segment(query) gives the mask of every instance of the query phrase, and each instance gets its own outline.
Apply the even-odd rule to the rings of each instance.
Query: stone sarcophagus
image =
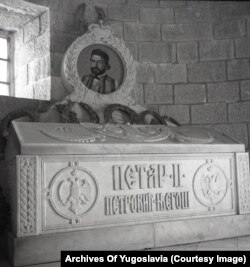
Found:
[[[12,229],[8,236],[9,242],[14,249],[13,258],[16,266],[46,262],[60,261],[60,250],[131,250],[156,247],[250,234],[250,194],[249,161],[244,145],[240,144],[209,128],[191,127],[168,127],[160,125],[148,125],[76,124],[13,122],[13,131],[12,138],[9,142],[9,162],[16,162],[6,166],[9,184],[12,219]]]

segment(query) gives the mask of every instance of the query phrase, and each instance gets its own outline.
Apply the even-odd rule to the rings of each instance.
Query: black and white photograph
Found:
[[[122,62],[118,55],[110,48],[106,46],[102,45],[92,45],[82,50],[80,54],[78,60],[78,69],[79,75],[83,84],[89,89],[101,94],[107,94],[112,93],[119,89],[119,87],[123,80],[124,75],[124,71]]]

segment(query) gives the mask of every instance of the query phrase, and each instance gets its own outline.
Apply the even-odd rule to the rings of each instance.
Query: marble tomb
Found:
[[[243,145],[210,128],[192,127],[169,127],[162,125],[124,125],[84,123],[80,124],[13,122],[12,133],[8,145],[4,167],[6,190],[9,194],[9,200],[11,207],[12,226],[6,238],[9,245],[10,257],[13,261],[14,266],[20,266],[47,262],[60,261],[60,250],[136,250],[244,235],[250,233],[250,195],[249,162],[248,156]]]

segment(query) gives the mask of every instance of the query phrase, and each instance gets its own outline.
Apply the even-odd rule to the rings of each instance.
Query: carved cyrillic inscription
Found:
[[[141,213],[157,211],[162,211],[184,209],[189,209],[189,191],[186,192],[174,192],[162,193],[150,194],[152,193],[129,195],[120,195],[105,197],[105,215],[113,215],[133,213]]]
[[[126,214],[131,213],[139,213],[150,212],[154,209],[152,209],[153,203],[153,195],[149,193],[145,194],[129,195],[123,195],[109,196],[105,197],[105,214],[108,215]]]
[[[187,191],[183,191],[179,192],[171,192],[163,194],[161,193],[157,193],[155,194],[155,198],[153,202],[155,203],[156,211],[175,210],[184,209],[188,209],[189,207],[189,192]]]
[[[173,163],[169,164],[156,164],[114,165],[112,166],[113,182],[113,191],[127,191],[153,189],[175,188],[180,190],[182,187],[182,180],[185,176],[181,170],[181,164],[177,163]],[[190,208],[189,203],[189,191],[170,192],[166,191],[163,192],[159,192],[140,194],[117,195],[111,196],[106,196],[104,200],[105,206],[105,215],[113,215],[135,213],[142,213],[158,211],[162,211],[184,209]]]
[[[113,182],[114,190],[124,190],[128,189],[130,190],[137,189],[158,188],[162,188],[167,179],[172,179],[172,187],[181,187],[181,178],[184,177],[181,172],[180,164],[170,164],[166,165],[160,164],[151,164],[149,165],[113,165]]]
[[[246,213],[250,213],[250,185],[249,166],[249,158],[248,153],[238,153],[237,156],[237,176],[238,174],[237,180],[238,184],[239,204],[239,213],[242,214]]]
[[[18,158],[17,164],[19,183],[19,205],[18,209],[19,223],[19,235],[22,236],[32,235],[32,234],[36,233],[36,157],[24,157],[26,156]]]
[[[46,156],[42,162],[44,173],[42,179],[44,206],[42,215],[43,222],[42,231],[48,233],[52,232],[57,229],[68,231],[68,229],[73,230],[98,228],[102,226],[109,227],[119,225],[151,223],[166,220],[176,220],[201,217],[224,214],[231,215],[236,214],[236,198],[234,164],[234,155],[221,154],[217,155],[211,154],[205,155],[172,155],[168,156],[160,155],[104,155],[100,156],[92,155],[67,157],[63,160]]]

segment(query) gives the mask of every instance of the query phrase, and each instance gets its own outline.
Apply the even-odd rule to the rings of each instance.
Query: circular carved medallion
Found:
[[[193,183],[193,187],[194,193],[198,201],[203,205],[207,207],[213,207],[219,204],[224,198],[226,194],[227,190],[228,184],[226,176],[222,170],[217,166],[213,164],[205,163],[207,164],[202,165],[197,171],[194,177]]]
[[[95,204],[97,200],[99,192],[97,182],[93,174],[87,170],[79,167],[75,168],[71,167],[64,169],[55,176],[51,185],[50,190],[50,200],[52,205],[59,215],[69,219],[73,219],[78,218],[91,210]]]

